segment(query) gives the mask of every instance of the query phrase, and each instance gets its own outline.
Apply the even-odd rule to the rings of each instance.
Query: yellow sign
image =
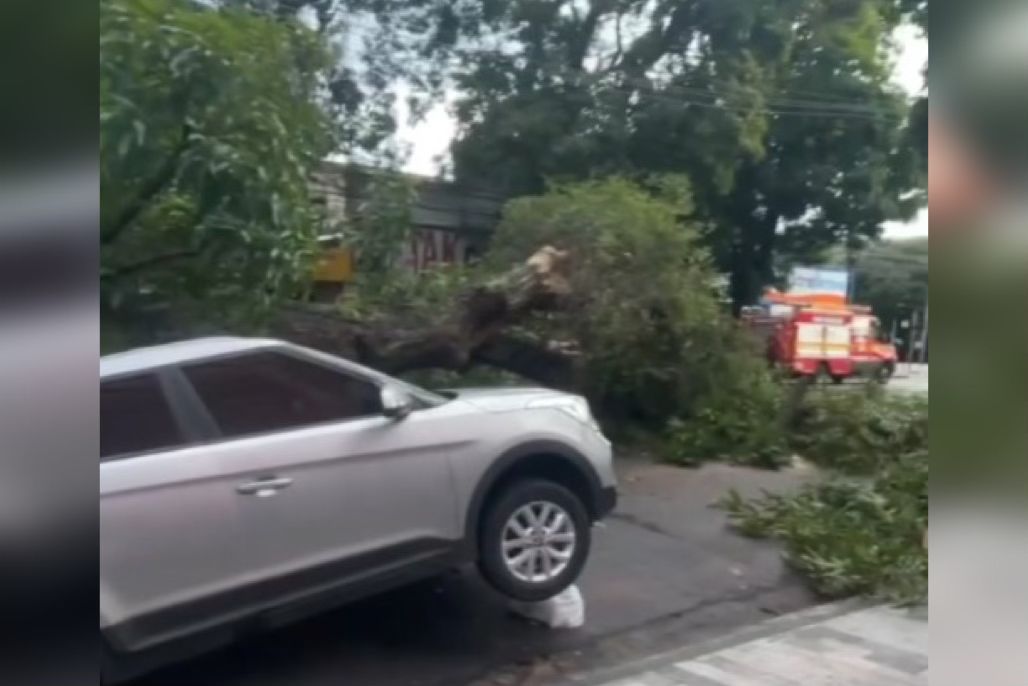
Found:
[[[353,281],[353,255],[351,249],[339,247],[326,248],[314,269],[314,281],[319,282],[342,283]]]

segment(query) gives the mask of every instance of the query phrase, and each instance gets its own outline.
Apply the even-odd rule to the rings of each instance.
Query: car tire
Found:
[[[532,602],[546,600],[566,589],[578,578],[587,559],[591,543],[591,529],[589,516],[581,499],[566,488],[552,481],[532,479],[515,482],[501,492],[485,511],[479,530],[479,570],[494,589],[513,599]]]

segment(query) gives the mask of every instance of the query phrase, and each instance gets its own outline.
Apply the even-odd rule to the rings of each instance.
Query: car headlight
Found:
[[[530,402],[527,407],[534,408],[551,408],[560,410],[567,413],[580,422],[589,426],[595,430],[600,431],[599,426],[592,414],[587,400],[582,396],[558,396],[541,398]]]

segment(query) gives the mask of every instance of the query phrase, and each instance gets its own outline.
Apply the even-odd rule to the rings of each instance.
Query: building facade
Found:
[[[413,230],[401,259],[403,266],[413,270],[421,270],[443,264],[464,264],[481,254],[500,219],[503,197],[485,189],[471,187],[428,177],[410,176],[416,192],[412,216]],[[311,186],[315,201],[323,206],[330,224],[353,219],[367,196],[375,170],[366,167],[326,162],[312,175]],[[318,267],[315,278],[319,290],[331,292],[340,289],[355,276],[355,260],[351,252],[338,244],[338,237],[327,235],[323,237],[324,257]]]

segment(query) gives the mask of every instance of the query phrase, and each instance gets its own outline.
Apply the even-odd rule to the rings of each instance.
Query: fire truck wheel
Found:
[[[891,362],[886,362],[877,369],[875,377],[877,381],[884,384],[890,380],[895,371],[895,365]]]
[[[833,378],[827,363],[822,362],[818,367],[813,379],[815,384],[822,384],[826,383]]]
[[[840,385],[844,382],[846,377],[841,375],[831,375],[832,383],[836,385]]]

